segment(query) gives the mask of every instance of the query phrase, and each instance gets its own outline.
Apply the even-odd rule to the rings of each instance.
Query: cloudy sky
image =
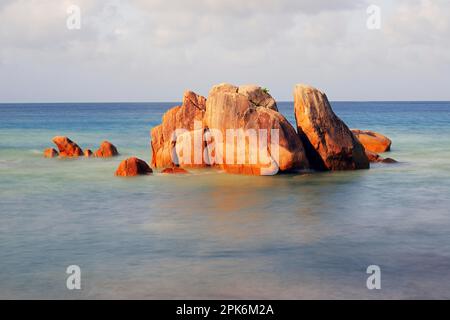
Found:
[[[292,90],[295,83],[307,83],[325,90],[331,100],[450,100],[450,1],[446,0],[245,0],[0,0],[0,102],[179,101],[185,88],[206,95],[213,84],[227,82],[238,84],[255,83],[268,88],[276,100],[292,100]],[[370,3],[381,7],[381,30],[369,30],[366,25],[369,15],[366,11]],[[81,10],[81,30],[69,30],[66,25],[69,5],[78,5]]]

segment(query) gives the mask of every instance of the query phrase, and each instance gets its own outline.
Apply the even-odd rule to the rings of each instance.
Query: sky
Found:
[[[257,84],[269,89],[271,94],[279,101],[290,101],[295,83],[307,83],[326,92],[330,100],[380,101],[393,100],[450,100],[450,0],[245,0],[0,0],[0,102],[121,102],[180,101],[184,90],[189,89],[206,96],[214,84],[225,82],[236,84]],[[68,29],[67,21],[72,15],[66,10],[74,4],[80,8],[80,29]],[[374,17],[366,11],[371,4],[380,7],[380,29],[367,28],[367,20]]]

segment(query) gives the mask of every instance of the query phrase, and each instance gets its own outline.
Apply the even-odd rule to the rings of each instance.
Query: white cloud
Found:
[[[0,3],[0,101],[73,100],[123,100],[178,100],[184,89],[190,88],[206,94],[210,86],[217,82],[257,82],[270,88],[278,99],[291,99],[292,86],[298,82],[308,82],[323,88],[333,99],[450,99],[449,93],[443,90],[443,80],[448,82],[450,2],[442,0],[359,1],[349,0],[334,1],[216,0],[110,0],[106,1],[94,0],[13,0]],[[366,27],[366,8],[372,1],[382,7],[382,31],[369,31]],[[65,20],[67,16],[66,9],[71,4],[80,5],[82,12],[82,29],[78,31],[67,31]],[[432,85],[430,91],[416,90],[418,79]]]
[[[402,1],[390,16],[389,23],[386,28],[386,35],[389,39],[391,45],[400,46],[409,46],[442,47],[448,48],[450,44],[450,2],[446,0],[422,0],[420,1]]]

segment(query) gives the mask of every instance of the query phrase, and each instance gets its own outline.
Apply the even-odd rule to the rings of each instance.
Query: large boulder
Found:
[[[230,173],[249,174],[253,175],[270,174],[272,170],[276,171],[286,171],[296,169],[309,169],[309,164],[303,146],[294,129],[286,119],[277,110],[276,103],[265,90],[257,86],[243,86],[239,87],[228,84],[221,84],[211,88],[206,105],[206,110],[203,122],[210,132],[217,130],[223,138],[223,148],[219,149],[216,143],[216,157],[221,156],[222,163],[218,163],[221,168]],[[245,142],[240,144],[235,136],[227,136],[230,129],[239,134],[247,135]],[[259,141],[255,144],[250,137],[250,133],[255,133],[258,139],[263,138],[265,146],[259,145]],[[271,133],[278,133],[278,142],[275,137]],[[254,154],[264,150],[263,154]],[[262,137],[266,133],[266,138]],[[253,161],[249,159],[255,157]]]
[[[98,150],[94,153],[94,156],[97,157],[105,158],[117,156],[119,155],[117,148],[112,144],[108,141],[103,141],[100,146]]]
[[[389,138],[379,133],[373,131],[365,130],[352,129],[353,133],[364,147],[367,150],[376,153],[382,153],[390,151],[392,142]]]
[[[296,134],[295,130],[283,116],[277,112],[276,103],[268,93],[260,87],[254,85],[237,87],[230,84],[221,84],[213,87],[208,96],[203,123],[215,141],[214,152],[216,153],[213,162],[227,172],[232,173],[258,175],[269,174],[296,169],[308,169],[309,165],[302,143]],[[240,144],[238,137],[245,137]],[[222,143],[218,142],[217,136],[221,137]],[[210,145],[208,145],[209,153],[212,152]]]
[[[65,136],[57,136],[52,139],[53,143],[55,143],[59,150],[59,156],[62,157],[76,157],[83,156],[83,151],[77,144],[67,137]]]
[[[47,158],[53,158],[58,157],[58,152],[53,148],[48,148],[44,150],[44,157]]]
[[[302,143],[295,130],[283,116],[278,112],[276,103],[267,90],[255,85],[236,86],[224,83],[215,86],[210,90],[208,100],[189,91],[185,93],[182,105],[172,108],[164,114],[161,125],[154,127],[151,132],[152,140],[152,167],[199,167],[212,166],[222,168],[227,172],[252,175],[271,174],[281,171],[308,169],[309,165]]]
[[[312,166],[317,170],[344,170],[369,169],[369,161],[365,153],[365,149],[342,120],[334,113],[331,107],[326,95],[317,89],[307,85],[300,84],[295,86],[294,92],[295,114],[298,133],[305,147],[308,158]]]
[[[142,160],[135,157],[131,157],[121,162],[115,173],[116,176],[123,176],[125,177],[143,175],[147,175],[152,173],[152,170],[145,161]]]

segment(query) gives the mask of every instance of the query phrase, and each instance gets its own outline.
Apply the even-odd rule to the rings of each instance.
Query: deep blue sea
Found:
[[[450,102],[334,102],[333,109],[350,127],[379,131],[394,140],[390,156],[401,162],[394,165],[376,164],[371,170],[262,177],[228,175],[207,170],[181,176],[155,175],[128,179],[114,177],[114,171],[122,159],[134,155],[150,162],[150,128],[160,123],[162,114],[175,103],[55,104],[0,104],[0,298],[61,299],[136,298],[252,299],[347,298],[365,299],[394,298],[450,298]],[[118,147],[121,156],[113,159],[43,159],[42,152],[56,135],[67,135],[84,148],[95,149],[106,138]],[[66,287],[66,268],[70,265],[80,265],[82,290],[69,291]],[[381,269],[381,290],[368,290],[366,267],[377,264]],[[280,111],[293,123],[293,103],[279,103]]]

